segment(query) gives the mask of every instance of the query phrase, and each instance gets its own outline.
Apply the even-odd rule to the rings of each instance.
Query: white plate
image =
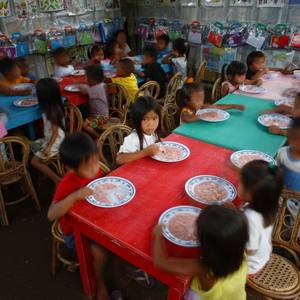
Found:
[[[190,197],[196,201],[206,205],[217,204],[222,204],[228,201],[233,201],[236,197],[237,193],[235,187],[228,181],[222,178],[217,176],[207,175],[202,175],[191,178],[187,181],[185,185],[185,191]],[[213,186],[209,188],[209,194],[208,198],[206,197],[202,197],[195,192],[195,188],[199,185],[205,183]],[[212,194],[212,191],[217,192],[224,192],[224,196],[219,199],[214,199],[215,195]],[[220,188],[220,191],[217,191],[216,188]],[[210,200],[209,197],[213,197]]]
[[[221,122],[226,120],[230,118],[230,114],[224,110],[212,108],[207,108],[209,109],[204,109],[198,110],[196,114],[201,120],[209,122]]]
[[[101,190],[98,194],[99,199],[97,199],[95,195],[88,196],[86,199],[89,203],[98,207],[108,208],[112,208],[121,206],[126,204],[133,199],[134,195],[135,197],[136,190],[133,184],[129,181],[123,178],[119,177],[108,176],[106,177],[100,178],[93,181],[86,186],[90,188],[95,191],[97,187]],[[104,185],[111,185],[104,190],[100,186],[104,187]],[[102,200],[100,199],[102,194]],[[104,199],[105,196],[106,202]]]
[[[158,144],[160,148],[160,152],[156,155],[152,157],[154,159],[163,162],[178,162],[186,159],[190,154],[190,150],[184,145],[176,142],[164,141],[166,142],[158,143]],[[170,154],[170,151],[177,151],[179,155],[176,156],[176,153],[172,154],[175,156],[168,157],[168,151]]]
[[[284,97],[291,98],[295,98],[296,95],[300,90],[299,88],[288,88],[284,90],[282,94]]]
[[[241,150],[233,153],[230,158],[232,163],[238,168],[241,168],[247,163],[254,160],[263,160],[270,163],[276,164],[275,160],[270,156],[269,155],[259,151],[253,150]],[[244,159],[246,161],[240,161]],[[248,156],[248,159],[245,158]]]
[[[35,98],[26,98],[24,99],[15,100],[13,103],[13,104],[18,107],[22,107],[24,108],[36,106],[38,105],[38,100]],[[29,104],[28,102],[29,100]]]
[[[72,73],[73,76],[84,76],[86,73],[84,69],[77,69],[79,70],[74,70]]]
[[[17,84],[13,86],[13,89],[15,90],[19,90],[32,89],[33,91],[34,87],[34,84],[30,83],[23,83],[21,84]]]
[[[266,88],[260,86],[250,85],[242,85],[239,87],[239,91],[240,90],[245,93],[254,94],[258,94],[265,93],[267,92]]]
[[[66,86],[65,86],[64,90],[70,92],[80,92],[80,88],[79,90],[80,84],[71,84]]]
[[[258,122],[262,125],[267,127],[274,126],[274,125],[279,127],[281,129],[288,129],[291,122],[291,120],[290,118],[280,114],[274,113],[272,114],[264,114],[259,116],[258,118]]]
[[[268,72],[264,75],[265,80],[266,79],[269,80],[275,79],[279,76],[279,72],[274,71],[270,71]]]
[[[275,105],[277,106],[281,105],[285,105],[291,107],[291,109],[294,105],[294,98],[289,97],[291,98],[286,98],[276,99],[274,102]]]
[[[185,247],[199,247],[199,242],[197,238],[197,234],[196,221],[198,217],[201,212],[201,209],[196,207],[190,206],[177,206],[167,210],[160,216],[159,220],[159,224],[162,225],[162,230],[163,236],[171,242],[177,245]],[[191,235],[195,235],[196,239],[189,240],[185,240],[180,237],[178,237],[171,231],[169,227],[169,223],[174,217],[181,215],[183,219],[179,220],[182,225]],[[193,225],[194,222],[188,222],[184,220],[187,215],[192,215],[193,219],[195,220],[195,224]],[[192,229],[191,226],[195,226]]]

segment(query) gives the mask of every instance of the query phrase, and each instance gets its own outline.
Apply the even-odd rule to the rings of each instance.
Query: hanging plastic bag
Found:
[[[65,48],[71,47],[76,45],[76,30],[70,25],[66,25],[64,28],[63,45]]]
[[[16,56],[16,48],[6,35],[1,34],[0,37],[0,55],[1,57],[6,56],[11,58],[15,58]]]
[[[300,47],[300,30],[298,29],[296,29],[291,36],[291,40],[290,45],[292,48],[299,49]]]
[[[16,55],[17,57],[26,56],[30,54],[30,48],[29,35],[23,36],[20,32],[16,32],[12,34],[12,40],[16,47]]]
[[[85,23],[81,23],[77,32],[78,34],[78,41],[80,45],[88,45],[93,44],[93,39],[92,32],[91,28],[88,28]]]
[[[228,47],[237,47],[242,45],[245,44],[248,32],[247,31],[247,26],[242,24],[238,22],[233,22],[235,23],[231,24],[227,32],[224,37],[223,42],[223,46]]]
[[[64,37],[63,32],[58,29],[53,27],[52,29],[51,27],[48,33],[48,48],[52,50],[54,50],[56,49],[64,46]]]
[[[273,48],[287,48],[289,45],[289,38],[290,38],[288,33],[289,31],[287,24],[277,24],[272,31],[271,39],[270,43],[270,47]]]
[[[249,31],[247,40],[246,41],[247,44],[256,48],[257,49],[262,49],[268,35],[267,29],[266,25],[261,23],[257,23],[252,26],[249,27],[248,31]]]
[[[148,39],[149,31],[150,28],[148,24],[139,24],[137,28],[136,33],[139,37],[145,40],[147,40]]]
[[[33,38],[33,52],[39,54],[46,54],[47,52],[47,43],[46,34],[43,29],[39,29],[35,30],[34,34],[32,38]]]
[[[175,40],[179,38],[184,38],[186,37],[186,33],[184,36],[183,31],[183,24],[178,20],[173,20],[169,25],[169,36],[171,40]]]
[[[201,44],[202,42],[202,31],[200,26],[200,22],[198,21],[193,21],[190,25],[188,33],[188,42],[190,43],[197,44]]]
[[[219,22],[215,22],[214,24],[210,25],[210,29],[208,35],[208,39],[207,37],[208,42],[216,46],[217,47],[221,47],[222,45],[223,40],[224,28],[223,24]]]

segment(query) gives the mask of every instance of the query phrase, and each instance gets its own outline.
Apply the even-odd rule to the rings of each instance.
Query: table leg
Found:
[[[176,290],[171,287],[169,287],[168,292],[168,298],[166,299],[171,300],[183,300],[183,296],[184,296],[180,291]]]

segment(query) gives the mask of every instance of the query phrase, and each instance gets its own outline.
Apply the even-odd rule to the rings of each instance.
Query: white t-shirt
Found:
[[[59,78],[62,77],[68,76],[72,74],[74,71],[74,67],[71,65],[66,66],[68,67],[64,67],[56,65],[55,64],[54,72],[54,76]]]
[[[247,250],[251,250],[256,251],[256,255],[248,255],[248,274],[254,274],[263,268],[265,264],[269,261],[272,251],[272,238],[273,224],[265,228],[264,223],[263,216],[259,213],[250,208],[246,208],[244,212],[246,216],[248,221],[249,235],[249,240],[247,244]]]
[[[172,58],[171,61],[174,65],[176,72],[178,72],[182,73],[184,79],[185,78],[187,77],[187,61],[185,56],[183,57]]]
[[[125,138],[123,144],[120,148],[119,153],[134,153],[140,151],[140,142],[137,134],[134,130],[131,134],[126,137]],[[151,145],[156,143],[158,140],[157,134],[149,135],[144,134],[143,146],[143,150],[144,149]]]

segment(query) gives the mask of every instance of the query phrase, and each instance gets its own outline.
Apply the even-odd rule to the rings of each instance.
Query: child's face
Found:
[[[100,166],[99,165],[99,161],[98,156],[99,155],[95,154],[88,159],[88,160],[81,163],[76,171],[77,175],[83,178],[90,179],[95,178],[99,171]]]
[[[125,33],[121,32],[120,32],[117,37],[117,42],[121,45],[125,44],[127,41],[127,39]]]
[[[243,184],[239,178],[238,184],[238,188],[237,190],[238,196],[239,198],[242,203],[242,204],[249,203],[251,199],[251,196],[249,192],[245,189]]]
[[[289,144],[291,148],[294,153],[300,154],[300,130],[299,128],[295,128],[295,129],[290,130],[289,137],[288,135]]]
[[[153,57],[146,54],[144,54],[144,56],[142,64],[151,64],[155,61],[155,57],[154,59]]]
[[[250,67],[251,70],[255,72],[258,72],[264,69],[265,67],[265,59],[264,57],[260,57],[255,59],[254,60],[251,66]]]
[[[56,59],[55,59],[57,64],[61,66],[68,66],[70,63],[70,57],[68,53],[64,53],[56,57]]]
[[[95,60],[100,61],[104,60],[104,54],[103,50],[98,50],[98,51],[94,53],[93,58]]]
[[[205,96],[204,91],[196,91],[198,92],[194,92],[191,96],[191,100],[188,102],[188,106],[191,110],[196,111],[202,108],[204,104],[204,100]]]
[[[157,42],[157,47],[159,51],[162,51],[166,49],[167,48],[167,44],[166,44],[165,40],[161,39],[158,39]]]
[[[234,83],[239,84],[243,84],[246,79],[246,74],[242,74],[244,75],[235,75],[234,78]]]
[[[5,74],[5,78],[6,77],[10,80],[14,80],[18,78],[22,75],[20,68],[16,65],[14,65],[12,69],[8,72]]]
[[[159,125],[159,117],[156,112],[152,111],[151,111],[147,113],[146,113],[142,121],[142,123],[141,125],[143,133],[147,135],[150,135],[155,133]]]

